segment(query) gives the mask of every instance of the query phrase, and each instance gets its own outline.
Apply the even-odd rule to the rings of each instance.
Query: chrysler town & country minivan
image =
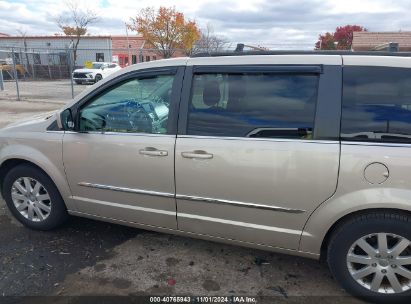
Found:
[[[348,292],[368,300],[389,301],[411,296],[411,59],[405,54],[392,54],[267,52],[262,55],[204,56],[163,60],[130,66],[102,80],[86,90],[58,112],[8,126],[0,131],[0,178],[2,194],[13,215],[29,228],[43,230],[56,228],[70,215],[80,216],[152,230],[235,244],[327,261],[333,276]]]

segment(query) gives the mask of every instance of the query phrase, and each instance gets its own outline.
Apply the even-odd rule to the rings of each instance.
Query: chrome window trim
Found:
[[[83,182],[79,182],[78,185],[80,186],[93,188],[123,192],[139,194],[164,197],[174,198],[176,196],[172,193],[161,192],[146,190],[138,189],[122,187],[113,186]]]
[[[260,74],[274,74],[278,75],[291,74],[323,74],[323,64],[292,64],[294,63],[282,64],[272,63],[270,64],[267,63],[263,64],[255,64],[217,65],[212,64],[204,65],[193,65],[193,74],[231,74],[235,73]]]
[[[341,145],[344,146],[353,146],[351,145],[357,146],[355,145],[362,146],[367,146],[386,147],[398,147],[411,148],[411,143],[407,144],[408,143],[401,143],[381,142],[361,141],[341,141]]]
[[[123,135],[140,136],[145,136],[162,137],[167,137],[174,138],[177,136],[173,134],[166,134],[148,133],[137,133],[129,132],[131,133],[121,132],[104,132],[102,133],[96,132],[96,134],[113,135]]]
[[[298,214],[306,212],[306,210],[298,209],[287,208],[283,207],[273,206],[262,204],[249,203],[245,202],[236,201],[219,199],[200,197],[196,196],[184,195],[177,194],[176,197],[178,199],[190,200],[195,201],[199,201],[209,203],[214,203],[219,204],[230,205],[240,207],[244,207],[249,208],[266,210]]]
[[[253,141],[260,141],[281,142],[290,142],[311,143],[332,144],[337,144],[341,143],[337,140],[305,140],[301,139],[271,138],[258,138],[236,137],[213,136],[201,135],[177,135],[177,139],[180,138],[204,139],[210,139],[231,140]]]
[[[46,130],[46,133],[65,133],[65,131],[61,130]]]
[[[260,204],[235,201],[194,196],[169,193],[146,190],[130,188],[113,186],[83,182],[79,182],[78,185],[83,187],[87,187],[106,190],[117,191],[122,192],[155,196],[172,198],[195,201],[218,204],[257,209],[289,213],[298,214],[306,212],[306,210],[289,208]]]
[[[68,134],[82,134],[101,135],[120,136],[130,136],[159,137],[171,138],[175,138],[177,136],[174,134],[166,134],[146,133],[135,133],[129,132],[131,133],[123,132],[98,132],[96,131],[84,132],[66,131],[62,131]],[[52,132],[61,132],[59,131],[49,131]]]

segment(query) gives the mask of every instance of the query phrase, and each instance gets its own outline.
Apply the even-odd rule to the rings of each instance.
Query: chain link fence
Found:
[[[66,103],[90,85],[94,83],[96,79],[86,79],[90,81],[73,80],[73,75],[84,77],[90,76],[84,71],[75,71],[81,69],[85,69],[101,68],[102,62],[112,65],[104,65],[107,70],[102,70],[101,74],[103,78],[110,74],[114,63],[121,68],[142,62],[157,60],[163,58],[156,50],[146,49],[38,49],[12,48],[7,48],[5,49],[0,49],[0,99],[36,101],[62,103]],[[186,55],[180,50],[174,51],[174,57],[180,57]]]

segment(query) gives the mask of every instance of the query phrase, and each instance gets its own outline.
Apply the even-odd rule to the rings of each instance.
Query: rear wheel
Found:
[[[7,205],[11,212],[21,223],[30,228],[40,230],[50,230],[60,225],[66,220],[68,216],[65,205],[57,188],[50,178],[44,172],[33,166],[25,164],[17,166],[9,171],[4,179],[3,188],[4,197]]]
[[[332,273],[337,280],[346,290],[352,294],[374,302],[403,302],[411,296],[411,217],[398,213],[375,212],[353,218],[339,227],[332,237],[328,250],[328,263]]]

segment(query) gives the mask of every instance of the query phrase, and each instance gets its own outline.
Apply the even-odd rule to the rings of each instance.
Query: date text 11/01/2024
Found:
[[[257,303],[256,297],[240,296],[183,296],[160,296],[158,297],[150,297],[150,303]]]

